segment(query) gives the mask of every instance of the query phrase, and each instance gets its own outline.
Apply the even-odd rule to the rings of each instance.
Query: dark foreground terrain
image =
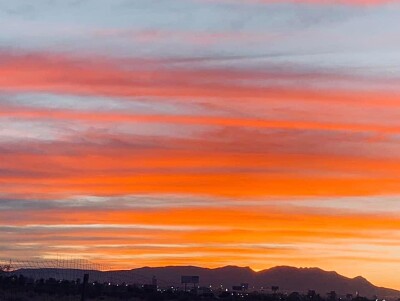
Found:
[[[221,288],[230,290],[234,287],[246,282],[249,286],[249,291],[270,292],[272,286],[278,287],[281,293],[299,292],[305,294],[310,290],[314,291],[324,297],[328,292],[335,291],[339,297],[344,297],[351,293],[354,297],[357,294],[373,299],[396,299],[400,297],[400,291],[376,286],[361,276],[349,278],[332,271],[327,271],[317,268],[297,268],[284,266],[276,267],[256,272],[248,267],[229,266],[211,269],[192,266],[169,266],[165,267],[146,267],[129,270],[111,271],[90,270],[90,282],[107,283],[122,283],[143,285],[152,283],[152,277],[157,278],[159,288],[176,287],[182,288],[181,275],[195,275],[199,277],[199,286]],[[27,278],[40,279],[47,279],[52,278],[56,279],[75,280],[82,277],[84,272],[80,270],[62,269],[45,269],[22,269],[15,271],[16,275],[22,275]]]
[[[400,291],[375,286],[362,277],[348,278],[333,272],[329,272],[316,268],[277,267],[262,271],[256,272],[247,267],[230,266],[212,269],[189,266],[171,266],[169,267],[153,268],[147,267],[131,270],[113,271],[49,268],[36,268],[5,270],[0,271],[0,301],[29,301],[124,300],[166,301],[217,300],[235,301],[239,300],[248,301],[252,300],[269,301],[337,301],[400,300]],[[196,277],[197,281],[186,285],[181,283],[182,276]],[[87,278],[83,281],[85,273]]]
[[[149,285],[132,285],[91,282],[86,285],[83,284],[80,279],[74,281],[62,280],[58,280],[51,278],[46,280],[42,279],[36,280],[22,276],[8,275],[2,275],[0,278],[0,301],[73,301],[84,300],[88,301],[95,300],[134,300],[157,301],[196,301],[205,300],[248,301],[252,300],[267,301],[337,301],[341,300],[352,301],[369,301],[370,299],[358,296],[354,297],[348,294],[344,299],[340,297],[333,291],[324,296],[311,291],[306,294],[301,294],[296,292],[288,293],[280,293],[276,291],[274,293],[252,292],[246,290],[238,291],[228,291],[220,289],[213,290],[209,288],[197,288],[186,291],[178,290],[174,288],[162,289]]]

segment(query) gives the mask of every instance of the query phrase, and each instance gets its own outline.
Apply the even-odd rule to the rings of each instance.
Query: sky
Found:
[[[361,0],[297,0],[289,1],[259,0],[0,0],[0,258],[39,260],[59,258],[84,258],[116,268],[174,265],[195,265],[207,267],[238,265],[260,270],[279,265],[318,267],[352,277],[362,275],[375,284],[400,289],[400,67],[400,5],[397,1]]]

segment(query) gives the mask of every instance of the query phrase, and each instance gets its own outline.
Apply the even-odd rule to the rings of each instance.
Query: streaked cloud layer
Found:
[[[194,264],[213,267],[227,264],[248,265],[258,270],[276,265],[317,266],[352,276],[361,274],[377,284],[400,288],[396,275],[400,267],[400,202],[400,89],[400,46],[398,36],[400,6],[394,1],[244,1],[235,0],[107,1],[21,1],[0,2],[0,124],[0,257],[38,258],[77,257],[103,261],[117,268],[149,265]]]

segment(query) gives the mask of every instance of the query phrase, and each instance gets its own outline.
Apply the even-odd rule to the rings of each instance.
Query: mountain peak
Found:
[[[369,283],[370,285],[370,282],[365,278],[361,276],[356,276],[358,277],[354,277],[353,280],[360,282]]]
[[[249,270],[253,271],[249,266],[241,267],[242,266],[232,265],[228,265],[226,266],[221,267],[215,269],[217,270],[224,270],[222,269],[229,270]]]

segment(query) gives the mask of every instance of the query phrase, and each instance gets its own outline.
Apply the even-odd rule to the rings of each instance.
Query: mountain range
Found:
[[[314,290],[323,296],[330,291],[334,291],[339,295],[344,296],[351,293],[354,297],[357,293],[361,296],[396,299],[400,297],[400,291],[392,289],[380,287],[374,285],[364,278],[360,276],[353,278],[349,278],[332,271],[327,271],[317,268],[299,268],[284,266],[280,266],[256,272],[249,267],[227,266],[213,269],[190,266],[169,266],[165,267],[146,267],[129,270],[109,271],[90,271],[90,281],[109,281],[106,279],[113,279],[117,281],[129,283],[139,283],[143,284],[150,283],[153,277],[157,277],[159,287],[174,286],[184,287],[181,283],[181,276],[199,276],[201,286],[211,286],[215,288],[221,287],[228,288],[248,282],[250,289],[254,288],[258,290],[263,289],[270,292],[272,286],[278,286],[280,292],[298,292],[305,293],[309,290]],[[71,270],[55,269],[25,269],[18,272],[27,276],[41,275],[42,278],[60,278],[60,274],[65,278],[74,274]]]

